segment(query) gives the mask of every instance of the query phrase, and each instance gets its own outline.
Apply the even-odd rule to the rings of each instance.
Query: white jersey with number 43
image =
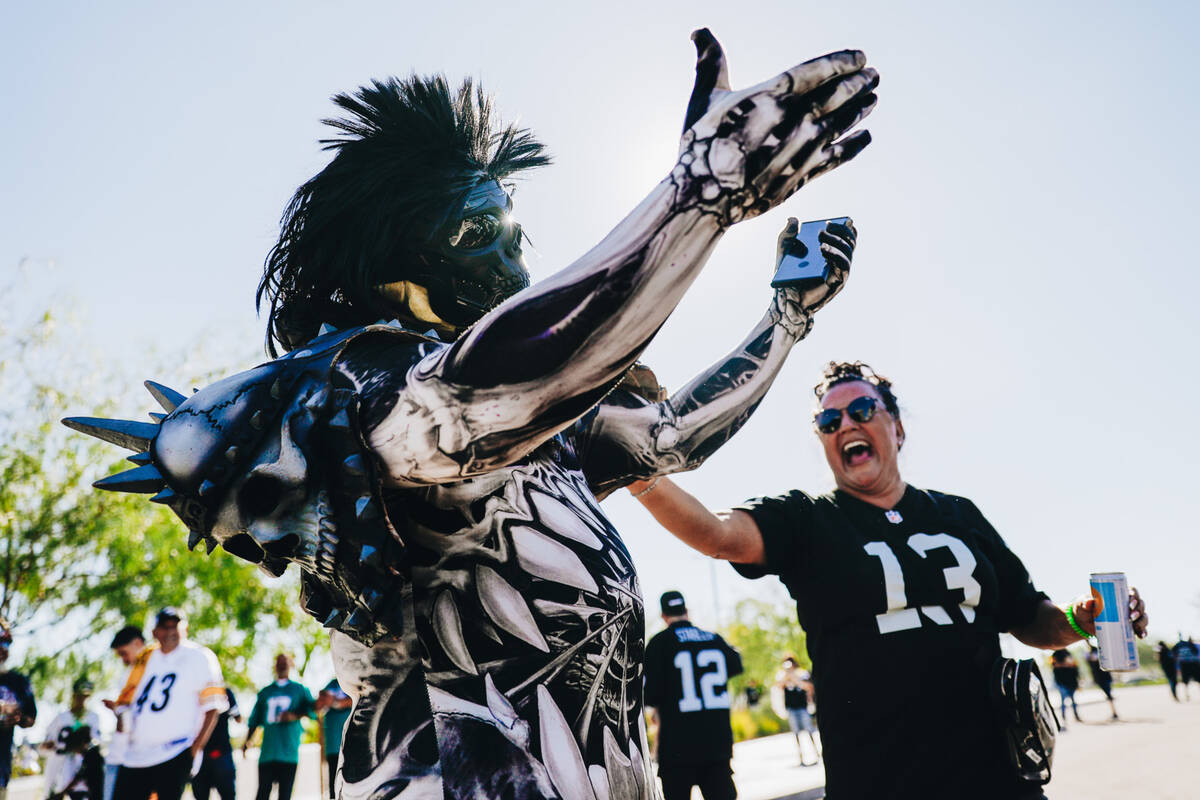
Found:
[[[137,768],[152,766],[170,760],[188,748],[201,728],[205,712],[209,709],[226,710],[227,703],[221,669],[214,653],[207,648],[185,640],[167,655],[157,648],[151,652],[133,695],[130,707],[133,718],[129,743],[123,762],[125,766]]]

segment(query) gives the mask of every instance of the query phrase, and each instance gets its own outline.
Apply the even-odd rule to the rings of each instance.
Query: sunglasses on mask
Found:
[[[856,422],[864,424],[873,419],[879,407],[879,403],[875,398],[868,396],[862,396],[851,401],[844,410],[847,415]],[[832,434],[840,428],[843,416],[843,409],[833,408],[826,408],[814,414],[814,424],[818,431],[824,434]]]

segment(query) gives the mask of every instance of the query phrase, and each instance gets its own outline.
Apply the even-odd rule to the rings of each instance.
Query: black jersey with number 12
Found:
[[[728,680],[742,672],[741,656],[718,635],[695,627],[688,621],[677,621],[650,639],[645,652],[645,704],[655,708],[659,716],[658,763],[663,766],[698,764],[730,760],[732,753],[732,737],[729,711],[732,698],[727,686]]]

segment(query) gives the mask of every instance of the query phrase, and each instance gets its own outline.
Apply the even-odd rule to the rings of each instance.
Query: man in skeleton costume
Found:
[[[467,82],[454,94],[443,78],[391,80],[334,99],[349,117],[331,122],[343,135],[326,143],[337,155],[292,199],[258,293],[270,302],[269,348],[287,354],[186,397],[151,381],[146,384],[165,410],[152,424],[76,417],[66,424],[133,450],[134,469],[96,482],[99,488],[151,493],[188,523],[191,546],[221,547],[277,576],[293,561],[301,569],[303,607],[330,628],[339,683],[355,698],[337,784],[342,798],[562,798],[599,800],[653,797],[640,704],[644,626],[641,595],[628,552],[596,499],[637,479],[694,468],[740,427],[761,399],[790,349],[810,328],[813,314],[839,290],[849,265],[855,232],[839,225],[822,239],[831,277],[817,289],[775,291],[766,315],[737,349],[668,400],[636,359],[674,309],[728,226],[772,209],[808,181],[854,157],[870,141],[866,131],[849,133],[874,106],[877,75],[858,51],[844,51],[809,61],[747,90],[730,90],[721,47],[706,30],[696,32],[697,76],[676,165],[615,231],[575,263],[531,288],[521,256],[522,229],[511,221],[506,177],[549,161],[528,131],[495,126],[490,100]]]

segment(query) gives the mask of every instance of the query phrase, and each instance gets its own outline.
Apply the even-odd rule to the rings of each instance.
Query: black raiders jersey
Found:
[[[732,737],[729,712],[732,698],[726,682],[743,671],[740,655],[717,634],[700,629],[685,621],[677,621],[649,640],[645,653],[645,705],[655,707],[660,721],[657,750],[659,764],[663,766],[703,764],[715,761],[728,761],[732,755]]]
[[[754,499],[740,509],[752,514],[763,537],[766,567],[733,566],[748,577],[777,574],[796,601],[799,620],[805,630],[817,697],[829,796],[845,800],[870,797],[981,798],[996,790],[1005,798],[1020,797],[1014,792],[987,690],[987,678],[999,651],[998,633],[1031,622],[1045,596],[1035,589],[1023,565],[970,500],[909,488],[894,509],[881,509],[838,491],[816,498],[795,490],[784,496]]]

